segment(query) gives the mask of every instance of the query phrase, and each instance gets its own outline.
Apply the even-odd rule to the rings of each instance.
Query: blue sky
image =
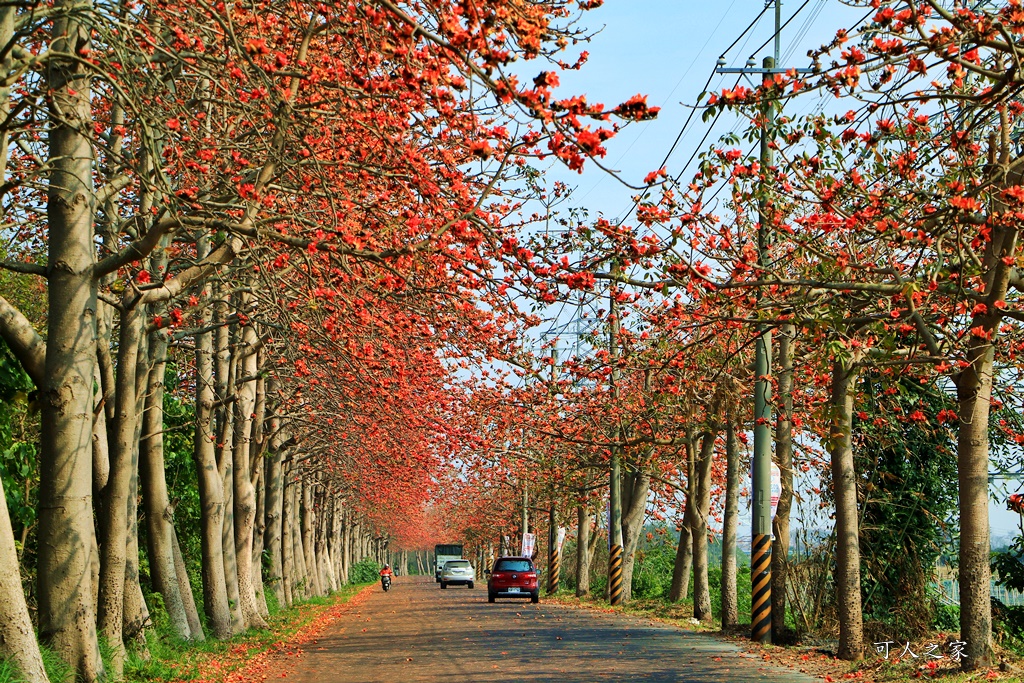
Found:
[[[720,57],[765,7],[763,0],[717,0],[713,2],[658,0],[607,0],[601,8],[585,13],[583,25],[597,32],[591,41],[570,50],[588,50],[590,59],[580,72],[563,71],[558,96],[585,93],[590,101],[613,106],[639,93],[648,95],[648,104],[663,108],[657,120],[632,125],[608,143],[605,164],[618,171],[628,181],[638,185],[648,172],[659,169],[691,110]],[[808,67],[807,51],[830,41],[837,29],[855,23],[863,14],[834,0],[793,0],[782,4],[782,22],[789,22],[782,32],[780,65],[791,67]],[[543,168],[549,180],[561,179],[577,189],[570,205],[586,207],[592,217],[600,214],[617,219],[631,207],[633,191],[592,165],[579,175],[553,163]],[[759,66],[762,58],[771,55],[775,10],[769,9],[726,56],[727,67],[742,67],[751,56]],[[666,165],[671,174],[678,174],[710,128],[697,115],[693,119]],[[1003,536],[1017,528],[1018,516],[1003,509],[1003,502],[989,505],[993,535]],[[704,148],[723,134],[738,128],[737,119],[723,116],[707,138]],[[715,91],[732,86],[737,76],[714,76],[709,89]],[[517,67],[525,77],[547,68],[538,61]],[[809,97],[806,103],[797,105],[790,114],[804,113],[820,103]],[[1007,482],[1011,493],[1022,482]],[[575,51],[565,61],[575,61]],[[1001,502],[1006,492],[998,493]]]

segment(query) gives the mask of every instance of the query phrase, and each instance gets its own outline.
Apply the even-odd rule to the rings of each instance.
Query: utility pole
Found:
[[[621,603],[623,590],[622,577],[623,554],[621,482],[621,462],[618,442],[621,437],[617,418],[612,431],[611,462],[609,485],[610,492],[609,501],[609,574],[608,587],[610,604],[614,606]],[[610,381],[612,392],[612,405],[618,407],[619,391],[618,383],[619,377],[618,363],[619,351],[618,341],[620,326],[617,292],[618,288],[615,278],[619,272],[618,262],[614,261],[611,268],[611,287],[609,293],[609,314],[610,318],[609,341],[609,361],[611,365]]]
[[[558,535],[556,514],[557,510],[555,492],[552,491],[549,511],[548,558],[548,579],[547,594],[554,594],[558,591],[560,576],[560,551],[557,540]],[[554,398],[558,376],[557,367],[558,357],[557,346],[550,351],[551,367],[550,373],[551,385],[550,394]]]
[[[526,536],[529,530],[528,528],[529,522],[529,499],[528,486],[524,481],[522,495],[521,526],[520,549],[523,548]]]
[[[752,583],[751,638],[756,642],[771,643],[771,463],[771,329],[759,323],[755,349],[754,423],[754,450],[752,462],[752,508],[751,579]],[[790,70],[776,66],[780,56],[781,15],[781,0],[774,0],[775,10],[774,57],[764,57],[761,68],[756,68],[752,57],[745,68],[724,68],[724,58],[719,60],[718,73],[759,74],[767,77]],[[762,278],[768,264],[768,236],[767,224],[770,219],[769,204],[763,186],[758,205],[758,265]],[[764,122],[760,137],[760,161],[763,179],[774,162],[769,135],[775,123],[776,106],[772,101],[764,105]],[[812,69],[794,69],[801,73],[810,73]],[[761,302],[760,290],[756,298]]]

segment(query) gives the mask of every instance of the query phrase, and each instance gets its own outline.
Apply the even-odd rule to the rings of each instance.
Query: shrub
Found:
[[[383,566],[370,558],[364,558],[364,559],[352,565],[349,571],[349,582],[354,584],[369,583],[375,582],[379,577],[379,573]]]

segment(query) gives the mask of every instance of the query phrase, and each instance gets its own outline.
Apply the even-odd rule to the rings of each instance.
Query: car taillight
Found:
[[[529,573],[524,574],[524,577],[528,579],[536,579],[537,577],[537,573],[533,572]]]
[[[492,574],[492,578],[496,578],[501,579],[505,578],[505,574],[496,572]]]

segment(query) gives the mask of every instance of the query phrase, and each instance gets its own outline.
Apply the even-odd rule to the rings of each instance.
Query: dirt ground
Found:
[[[441,590],[431,577],[396,578],[391,591],[385,594],[378,586],[339,618],[315,642],[306,644],[301,652],[288,652],[268,664],[265,679],[286,679],[287,683],[359,683],[457,680],[483,683],[628,681],[714,683],[744,683],[763,679],[781,683],[809,683],[817,679],[788,669],[775,667],[729,642],[647,620],[550,604],[531,605],[528,600],[502,600],[488,605],[482,581],[472,590],[459,586]]]

